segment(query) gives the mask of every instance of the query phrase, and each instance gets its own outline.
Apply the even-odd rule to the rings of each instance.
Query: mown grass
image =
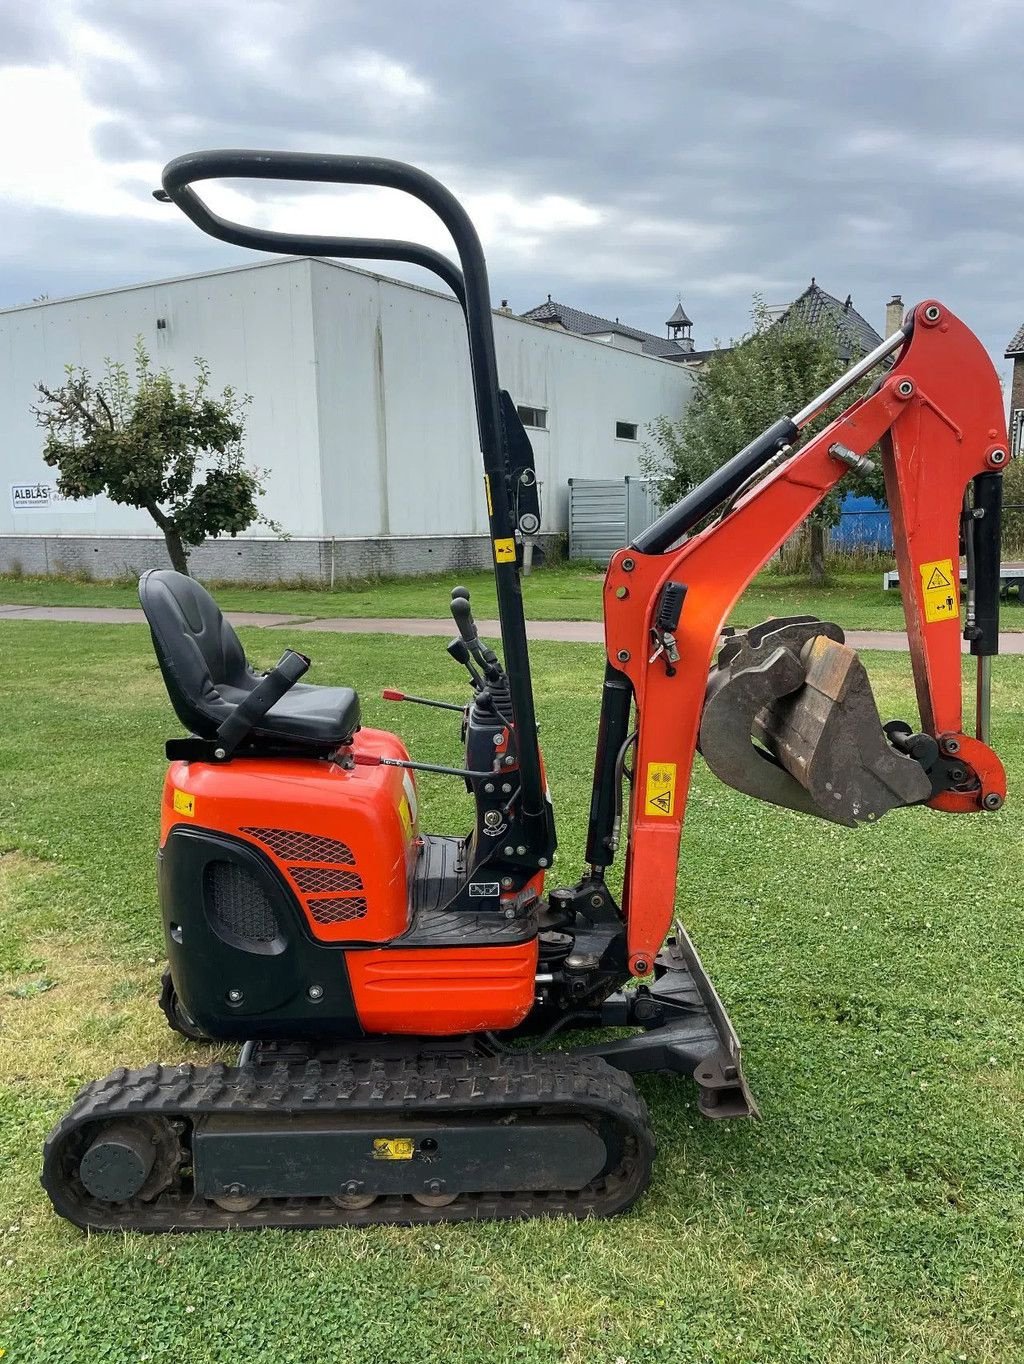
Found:
[[[152,876],[162,738],[176,731],[143,628],[0,622],[5,720],[0,743],[0,1139],[0,1344],[10,1361],[358,1360],[365,1364],[528,1360],[529,1364],[675,1364],[679,1361],[1016,1361],[1024,1356],[1024,1296],[1020,1276],[1024,1182],[1021,1032],[1022,828],[1013,800],[998,815],[960,818],[907,810],[857,834],[754,803],[722,787],[698,764],[681,865],[679,905],[747,1045],[747,1069],[764,1113],[760,1124],[712,1125],[698,1118],[687,1082],[641,1078],[660,1141],[654,1186],[630,1216],[603,1224],[536,1223],[334,1232],[87,1238],[53,1216],[37,1183],[41,1142],[79,1083],[116,1065],[209,1057],[166,1031],[153,1001],[162,955]],[[349,681],[363,692],[366,721],[400,726],[418,757],[450,760],[458,737],[443,715],[375,700],[381,678],[439,696],[459,696],[458,673],[435,640],[297,635],[291,642],[314,653],[316,681]],[[549,645],[535,648],[539,714],[561,829],[559,876],[576,875],[587,810],[601,652],[593,646]],[[1017,788],[1024,774],[1023,660],[1001,659],[996,667],[995,736]],[[906,656],[868,656],[884,715],[911,713]],[[424,777],[421,786],[427,828],[464,824],[467,800],[451,780]],[[276,659],[280,640],[251,629],[245,641],[260,663]]]
[[[451,589],[459,575],[449,574],[345,585],[332,592],[309,587],[216,585],[214,590],[222,609],[317,617],[445,617]],[[754,582],[735,610],[732,623],[741,626],[753,625],[767,616],[805,613],[838,620],[850,629],[901,629],[904,625],[899,593],[883,591],[881,572],[834,573],[826,587],[810,588],[805,577],[766,572]],[[558,566],[537,571],[522,582],[527,614],[537,620],[600,620],[603,573],[595,567]],[[88,606],[138,606],[134,582],[109,583],[63,579],[0,576],[0,603],[17,605]],[[497,608],[491,573],[463,573],[460,578],[471,591],[477,619],[495,618]],[[1015,599],[1003,610],[1003,629],[1024,629],[1024,615]]]

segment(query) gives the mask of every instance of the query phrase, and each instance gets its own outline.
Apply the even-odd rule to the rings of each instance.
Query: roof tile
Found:
[[[1019,354],[1024,354],[1024,323],[1018,329],[1009,343],[1005,352],[1005,358],[1010,358]]]
[[[813,279],[810,285],[781,315],[775,325],[784,325],[789,318],[799,318],[813,327],[825,321],[835,324],[841,343],[840,351],[843,359],[850,359],[859,354],[866,354],[881,344],[882,338],[875,330],[852,306],[849,300],[845,303],[825,291]]]

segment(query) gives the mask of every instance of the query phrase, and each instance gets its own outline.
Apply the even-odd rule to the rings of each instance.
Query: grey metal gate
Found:
[[[645,479],[627,477],[620,479],[569,479],[569,557],[606,564],[614,552],[632,541],[635,536],[655,520],[660,509],[652,488]]]

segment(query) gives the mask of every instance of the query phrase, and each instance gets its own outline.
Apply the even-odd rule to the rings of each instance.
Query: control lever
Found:
[[[460,712],[464,712],[465,706],[453,703],[449,703],[407,694],[391,688],[382,690],[381,695],[383,700],[415,703],[431,707]]]
[[[382,766],[456,776],[468,779],[486,779],[495,777],[495,771],[474,770],[408,760],[404,760],[364,753],[352,753],[347,755],[344,761],[350,766]]]
[[[473,665],[469,649],[464,640],[460,637],[451,641],[447,647],[447,651],[454,660],[466,668],[469,673],[474,690],[480,690],[483,685],[483,678]]]
[[[452,615],[463,641],[473,656],[482,667],[489,680],[497,680],[502,671],[496,654],[480,640],[476,624],[472,614],[468,590],[464,587],[455,587],[452,592],[450,607]]]

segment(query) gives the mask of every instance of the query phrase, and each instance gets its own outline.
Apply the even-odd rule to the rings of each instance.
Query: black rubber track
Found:
[[[59,1214],[82,1228],[98,1231],[183,1231],[223,1228],[306,1228],[527,1218],[532,1216],[607,1217],[628,1209],[648,1185],[655,1144],[646,1109],[630,1078],[599,1058],[554,1053],[442,1056],[288,1062],[241,1067],[152,1066],[136,1071],[121,1069],[84,1087],[46,1141],[41,1182]],[[204,1115],[321,1114],[333,1112],[343,1127],[347,1117],[365,1117],[431,1119],[444,1115],[490,1116],[501,1125],[514,1113],[573,1118],[608,1135],[617,1157],[596,1180],[577,1192],[553,1189],[510,1194],[462,1192],[445,1207],[424,1207],[408,1194],[379,1196],[367,1209],[341,1209],[329,1198],[265,1198],[251,1211],[227,1211],[195,1194],[191,1184],[188,1136],[193,1122]],[[181,1161],[168,1188],[153,1198],[114,1204],[90,1196],[76,1175],[81,1157],[103,1122],[124,1117],[149,1120],[181,1143]]]

